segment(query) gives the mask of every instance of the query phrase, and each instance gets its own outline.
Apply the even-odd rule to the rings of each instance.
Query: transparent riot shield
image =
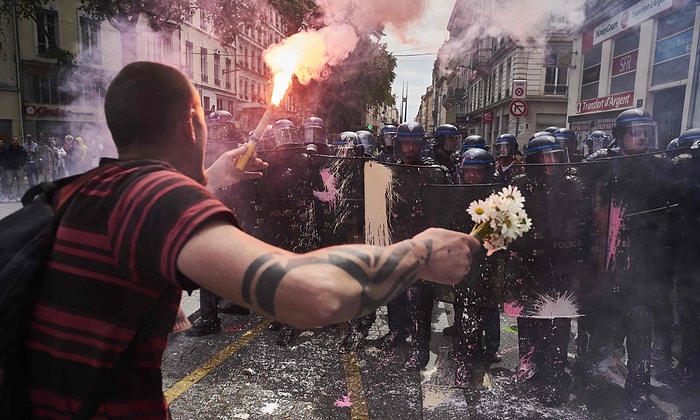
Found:
[[[509,316],[545,318],[573,318],[583,314],[581,298],[579,294],[582,283],[590,281],[596,273],[596,231],[593,227],[593,212],[590,192],[595,172],[588,170],[596,167],[569,163],[548,165],[532,164],[524,165],[525,173],[514,177],[512,184],[518,187],[525,200],[524,207],[532,222],[531,230],[522,237],[517,239],[509,246],[505,277],[505,295],[504,310]]]
[[[269,243],[294,252],[306,252],[318,248],[320,243],[316,225],[313,196],[314,185],[311,175],[309,157],[304,148],[290,148],[258,152],[258,157],[270,164],[262,178],[242,182],[235,186],[232,203],[241,227],[246,232],[257,238]]]
[[[600,233],[597,284],[589,284],[586,290],[590,303],[595,307],[617,308],[632,305],[660,304],[669,301],[673,284],[667,273],[669,226],[671,212],[677,205],[672,191],[673,179],[669,161],[661,154],[642,154],[603,159],[592,163],[598,166],[597,175],[592,192],[594,216],[594,229]]]
[[[364,232],[364,164],[370,159],[359,157],[350,157],[323,155],[310,155],[310,174],[313,186],[313,196],[316,213],[317,229],[319,233],[321,246],[325,246],[350,243],[365,243]]]
[[[386,167],[390,169],[392,175],[393,191],[389,204],[391,219],[391,234],[394,242],[410,238],[429,227],[430,223],[424,208],[423,186],[431,184],[448,184],[447,172],[440,166],[428,166],[393,164],[385,163]]]
[[[449,229],[466,233],[470,232],[474,224],[466,210],[472,201],[486,198],[492,193],[501,189],[501,184],[442,185],[441,185],[431,184],[422,186],[423,205],[429,226]],[[497,272],[488,269],[497,265],[495,261],[486,261],[485,249],[481,249],[474,257],[470,272],[463,282],[465,286],[471,288],[475,300],[492,303],[497,306],[502,295],[502,282]],[[435,298],[443,302],[454,303],[454,287],[440,284],[434,284]],[[485,265],[491,264],[490,268]]]

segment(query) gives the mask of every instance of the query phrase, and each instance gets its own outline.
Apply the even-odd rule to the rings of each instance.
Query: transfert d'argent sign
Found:
[[[630,28],[634,27],[660,13],[671,8],[673,4],[673,0],[643,0],[626,9],[595,27],[593,35],[593,45],[596,45]]]
[[[634,95],[634,91],[630,91],[604,97],[591,99],[578,102],[576,112],[577,114],[581,114],[619,109],[632,107]]]

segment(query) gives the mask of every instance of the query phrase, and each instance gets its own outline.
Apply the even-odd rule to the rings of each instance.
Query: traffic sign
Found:
[[[527,80],[512,80],[512,99],[525,99],[527,90]]]
[[[509,106],[509,110],[511,115],[515,117],[519,117],[523,116],[527,114],[528,107],[525,101],[520,99],[516,99],[511,102]]]

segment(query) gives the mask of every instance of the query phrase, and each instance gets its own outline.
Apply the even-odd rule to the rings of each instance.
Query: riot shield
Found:
[[[442,185],[435,184],[430,184],[422,186],[423,206],[430,227],[440,227],[466,233],[470,232],[474,224],[467,212],[467,208],[472,201],[486,198],[492,193],[501,189],[501,184]],[[502,297],[500,275],[497,279],[494,270],[488,270],[486,264],[495,265],[494,261],[486,261],[485,249],[482,249],[473,256],[473,262],[469,273],[463,282],[463,287],[469,287],[478,301],[493,303],[494,307],[501,303],[497,300]],[[454,303],[454,287],[440,284],[433,284],[436,299],[445,302]]]
[[[262,178],[240,182],[236,187],[232,202],[241,227],[246,232],[257,238],[269,243],[294,252],[306,252],[319,247],[319,236],[317,231],[313,199],[313,183],[309,163],[309,157],[304,148],[289,148],[257,152],[259,157],[270,164]]]
[[[670,162],[661,154],[642,154],[602,159],[593,163],[599,166],[598,176],[592,190],[594,217],[594,229],[600,233],[597,283],[586,285],[587,300],[594,307],[618,308],[622,306],[656,304],[669,302],[672,283],[666,269],[669,256],[668,251],[669,216],[677,204],[670,188],[673,182]]]
[[[321,155],[311,155],[310,162],[314,204],[316,211],[317,228],[319,233],[321,246],[325,246],[350,243],[364,243],[364,165],[368,158]]]
[[[514,177],[512,184],[518,187],[525,199],[525,209],[532,222],[532,228],[521,238],[516,239],[509,247],[508,261],[506,265],[504,310],[509,316],[547,318],[568,318],[580,316],[583,312],[579,292],[581,285],[595,275],[595,253],[596,232],[592,227],[593,213],[590,196],[594,166],[567,163],[550,165],[530,164],[524,165],[525,174]]]
[[[390,169],[392,176],[393,192],[389,205],[391,217],[391,234],[394,242],[410,238],[429,227],[430,223],[424,209],[423,186],[431,184],[448,184],[447,172],[441,166],[428,166],[393,164],[384,163],[386,167]]]
[[[491,194],[503,188],[501,184],[444,185],[434,184],[429,184],[422,187],[423,205],[429,226],[434,227],[441,227],[466,233],[470,232],[474,224],[466,210],[472,201],[486,198]]]

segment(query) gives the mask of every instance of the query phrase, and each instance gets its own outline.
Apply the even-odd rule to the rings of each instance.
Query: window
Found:
[[[57,29],[58,15],[56,11],[51,10],[41,9],[37,15],[36,29],[37,41],[37,53],[40,55],[45,55],[53,49],[57,48]]]
[[[68,98],[64,95],[60,91],[57,77],[32,76],[32,82],[31,87],[32,91],[29,97],[32,97],[34,102],[46,104],[66,104],[70,102]]]
[[[210,97],[208,96],[203,96],[203,102],[202,100],[203,107],[205,111],[210,111]]]
[[[216,102],[216,110],[223,110],[223,99],[217,97]]]
[[[219,54],[220,53],[215,53],[214,56],[214,81],[215,85],[220,86],[221,84],[220,76],[221,72],[220,64],[221,58]],[[220,107],[216,108],[220,110]]]
[[[583,65],[581,95],[581,100],[590,99],[598,97],[598,89],[600,77],[600,67],[602,51],[602,47],[598,46],[584,54]]]
[[[636,75],[639,41],[639,29],[614,40],[614,44],[611,77],[610,95],[634,90],[634,86]]]
[[[654,52],[652,82],[653,86],[660,84],[684,80],[688,78],[690,63],[690,58],[693,35],[694,15],[694,9],[687,7],[664,17],[659,20]]]
[[[227,111],[233,114],[234,112],[234,102],[232,100],[228,100],[227,103]]]
[[[228,57],[225,61],[225,71],[224,69],[225,76],[224,74],[225,80],[225,87],[229,90],[232,86],[231,80],[232,66],[232,62]]]
[[[544,58],[545,74],[545,82],[544,91],[545,95],[567,95],[568,91],[568,75],[572,52],[570,44],[550,44]]]
[[[202,47],[200,50],[200,54],[201,74],[201,78],[202,82],[208,82],[208,74],[207,57],[208,51],[207,49]]]
[[[100,45],[99,38],[100,22],[95,20],[82,17],[80,17],[80,31],[81,53],[81,57],[84,61],[94,63],[101,63]]]
[[[200,15],[199,13],[200,19],[200,28],[205,31],[209,30],[208,29],[207,20],[207,15],[205,11],[204,10],[200,10]]]
[[[186,69],[188,77],[192,78],[194,73],[193,64],[193,54],[194,56],[193,43],[186,40],[185,47],[185,61]]]

